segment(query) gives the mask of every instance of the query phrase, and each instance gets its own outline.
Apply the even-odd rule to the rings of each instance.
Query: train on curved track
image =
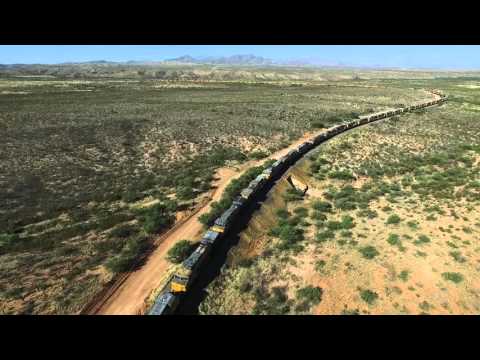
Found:
[[[216,244],[223,239],[242,210],[265,186],[272,178],[284,172],[301,157],[313,148],[336,135],[353,128],[403,113],[447,102],[447,96],[436,90],[429,91],[438,96],[438,99],[405,107],[372,114],[360,117],[354,120],[331,127],[310,140],[305,142],[279,159],[266,169],[246,187],[223,214],[215,220],[214,225],[207,230],[195,251],[184,261],[179,269],[172,277],[165,288],[160,292],[153,305],[148,312],[148,315],[163,315],[172,314],[180,301],[180,296],[186,293],[205,263]]]

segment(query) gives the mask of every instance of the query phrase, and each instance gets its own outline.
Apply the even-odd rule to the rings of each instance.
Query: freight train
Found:
[[[256,197],[270,180],[283,172],[306,153],[326,140],[347,130],[392,116],[445,102],[448,97],[437,90],[432,90],[431,93],[438,95],[439,99],[412,105],[407,107],[389,110],[360,117],[354,120],[331,127],[310,140],[303,143],[280,158],[253,180],[249,184],[232,203],[230,207],[223,213],[205,233],[195,251],[183,262],[181,267],[173,276],[166,287],[156,299],[148,314],[153,315],[161,315],[172,314],[179,302],[179,297],[187,292],[192,283],[198,275],[203,264],[207,262],[208,258],[216,244],[222,239],[231,227],[241,210]]]

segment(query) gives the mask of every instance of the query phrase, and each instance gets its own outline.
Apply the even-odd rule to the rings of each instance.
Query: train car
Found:
[[[252,182],[251,182],[248,187],[242,190],[240,194],[242,198],[243,198],[247,201],[249,201],[253,196],[255,191],[255,187],[253,185],[252,187]]]
[[[299,154],[297,150],[296,149],[292,149],[294,150],[289,151],[286,156],[287,160],[288,163],[292,163],[298,159]]]
[[[209,229],[203,236],[201,241],[200,243],[206,246],[212,246],[222,237],[222,233],[217,232],[213,230]]]
[[[356,121],[351,121],[347,123],[346,124],[346,129],[351,129],[355,127],[356,125],[357,127],[357,125]]]
[[[236,205],[239,209],[239,212],[242,209],[246,202],[245,199],[240,196],[238,196],[233,200],[232,204]]]
[[[318,135],[314,138],[314,144],[316,145],[320,145],[318,144],[322,143],[326,138],[327,140],[326,133],[324,132]]]
[[[309,151],[309,150],[313,148],[314,144],[312,142],[308,141],[303,143],[297,148],[297,150],[298,152],[303,155],[304,154]]]
[[[247,187],[241,191],[240,196],[246,200],[250,200],[264,184],[266,180],[265,179],[265,175],[260,175],[255,178],[255,179],[251,181]]]
[[[170,292],[166,292],[158,296],[150,310],[147,315],[167,315],[173,313],[179,301],[178,297]]]
[[[273,168],[271,167],[266,168],[262,173],[263,174],[264,174],[267,180],[270,179],[273,173]]]
[[[240,209],[240,207],[234,204],[232,204],[222,215],[215,220],[214,224],[211,229],[214,231],[221,233],[227,232],[229,228],[236,215]]]
[[[273,163],[271,167],[272,171],[272,176],[274,176],[276,175],[283,169],[284,165],[284,161],[283,161],[280,159]]]
[[[361,124],[359,125],[363,125],[366,124],[370,122],[370,117],[368,116],[363,116],[365,117],[361,117],[359,123]]]
[[[206,259],[210,250],[210,246],[200,244],[197,248],[182,264],[179,270],[173,275],[172,280],[170,284],[170,291],[174,294],[183,293],[187,291],[189,286],[194,280],[198,274],[198,270]]]

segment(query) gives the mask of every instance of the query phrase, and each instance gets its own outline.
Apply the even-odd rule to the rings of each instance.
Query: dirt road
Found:
[[[199,238],[203,229],[201,224],[198,220],[199,216],[209,211],[211,203],[220,199],[226,187],[233,179],[238,177],[249,168],[262,164],[266,159],[255,161],[250,161],[242,164],[238,171],[231,168],[220,168],[217,172],[216,176],[215,189],[209,202],[180,226],[172,231],[162,240],[151,254],[142,267],[131,273],[125,281],[115,291],[99,309],[95,314],[110,315],[134,315],[139,313],[143,308],[145,299],[150,295],[151,291],[160,286],[162,278],[171,264],[166,258],[166,254],[171,247],[177,242],[184,239],[194,240]],[[288,147],[281,150],[269,156],[268,159],[279,158],[311,137],[311,133],[306,133],[304,136]]]

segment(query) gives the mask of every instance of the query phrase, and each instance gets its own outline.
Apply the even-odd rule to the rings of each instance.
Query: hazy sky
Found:
[[[427,46],[421,45],[408,46],[404,45],[310,45],[290,45],[286,46],[270,45],[142,45],[135,46],[101,45],[0,45],[0,63],[4,64],[21,63],[49,63],[78,62],[96,60],[123,61],[134,60],[162,60],[184,55],[199,56],[227,56],[239,54],[251,54],[277,60],[300,59],[313,59],[328,65],[338,65],[377,66],[417,68],[464,69],[480,69],[480,46],[448,45],[443,46],[431,45]]]

